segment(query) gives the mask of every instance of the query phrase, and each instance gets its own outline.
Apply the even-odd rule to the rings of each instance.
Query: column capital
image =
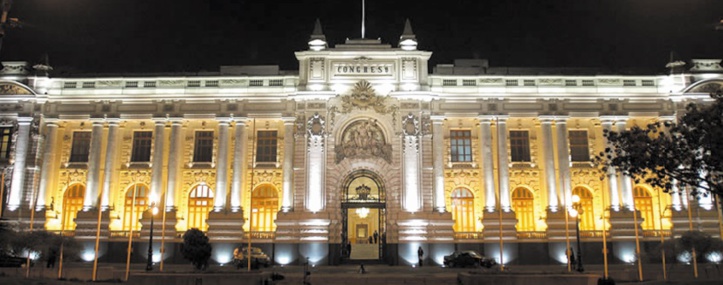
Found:
[[[236,126],[245,126],[248,124],[249,118],[247,117],[234,117],[233,120],[234,121]]]
[[[45,126],[48,127],[59,127],[59,120],[54,119],[52,120],[46,120],[45,122]]]
[[[555,122],[556,118],[558,118],[558,116],[543,115],[537,117],[538,121],[543,124],[550,124],[554,122]]]
[[[120,124],[121,120],[120,118],[107,118],[106,117],[105,122],[107,122],[109,126],[118,126]]]
[[[629,118],[626,116],[600,116],[599,118],[602,124],[614,124],[621,121],[625,122]]]
[[[184,118],[180,117],[169,117],[168,116],[167,121],[171,122],[171,124],[182,124],[184,120]]]
[[[281,119],[284,123],[285,126],[289,125],[293,125],[296,121],[297,118],[295,117],[282,117]]]
[[[497,115],[499,116],[494,116],[495,120],[499,123],[506,123],[506,121],[511,117],[508,115]]]
[[[555,116],[555,121],[554,121],[556,125],[560,125],[567,124],[567,121],[571,118],[568,116]]]
[[[19,126],[20,125],[28,125],[32,122],[34,118],[30,117],[18,117],[16,120]]]
[[[438,124],[436,123],[441,124],[446,118],[446,116],[442,115],[431,115],[429,119],[433,121],[433,123]]]
[[[153,118],[154,124],[157,126],[161,125],[165,125],[169,120],[169,118],[165,117],[161,118]]]
[[[231,117],[216,117],[216,121],[220,124],[222,124],[229,125],[233,120],[233,118]]]
[[[487,115],[481,115],[476,118],[480,121],[478,122],[482,123],[491,124],[492,121],[494,120],[495,116]]]

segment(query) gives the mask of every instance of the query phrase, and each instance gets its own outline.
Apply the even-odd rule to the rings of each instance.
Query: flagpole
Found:
[[[93,267],[92,274],[92,281],[97,281],[97,271],[99,252],[99,245],[100,235],[102,216],[102,209],[101,205],[102,201],[101,199],[103,194],[103,188],[101,185],[98,197],[96,206],[98,210],[97,223],[96,228],[95,251]]]
[[[252,159],[250,181],[249,206],[249,228],[247,249],[246,253],[247,263],[247,271],[251,271],[251,249],[253,228],[253,192],[254,180],[253,182],[255,160],[257,152],[255,148],[257,139],[255,117],[253,120],[252,137],[253,135],[252,148]]]
[[[61,230],[60,234],[61,238],[61,243],[59,260],[58,279],[62,278],[63,263],[64,247],[64,239],[65,241],[64,232],[65,228],[66,224],[65,224],[67,216],[67,204],[64,198],[62,201],[63,205],[61,208],[62,212],[61,217]],[[68,177],[66,185],[66,196],[68,191],[70,188],[70,172],[66,171]]]
[[[128,243],[127,252],[127,257],[125,277],[125,281],[127,282],[129,278],[130,262],[132,246],[133,230],[133,229],[135,225],[134,212],[135,208],[136,196],[138,184],[136,183],[135,182],[134,186],[132,198],[131,212],[130,215],[131,222],[130,226]]]
[[[362,13],[361,30],[361,38],[364,39],[365,37],[365,0],[362,0]]]

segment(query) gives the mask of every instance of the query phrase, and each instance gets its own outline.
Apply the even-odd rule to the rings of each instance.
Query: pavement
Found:
[[[415,267],[409,266],[366,265],[364,274],[360,273],[360,265],[341,265],[337,266],[308,266],[310,274],[306,280],[312,284],[373,284],[377,285],[390,284],[443,284],[456,285],[458,273],[473,272],[479,274],[500,274],[499,268],[446,268],[438,266]],[[723,284],[723,266],[712,264],[699,265],[698,278],[694,277],[692,266],[676,264],[667,267],[669,282],[662,279],[662,266],[658,264],[645,264],[643,282],[638,282],[639,275],[636,266],[624,264],[610,265],[610,276],[619,284],[695,284],[702,285]],[[65,281],[57,280],[57,268],[49,269],[42,267],[31,267],[31,279],[24,278],[26,270],[22,268],[0,268],[0,284],[6,285],[23,284],[31,285],[50,284],[76,284],[90,279],[92,269],[89,263],[67,263],[64,270]],[[305,266],[292,265],[294,266],[275,266],[261,269],[262,272],[282,274],[284,279],[274,284],[303,284]],[[576,272],[567,272],[565,265],[533,266],[512,266],[505,267],[505,272],[512,274],[518,273],[525,274],[537,273],[542,274],[581,274]],[[97,284],[116,284],[125,278],[125,264],[100,264]],[[164,273],[186,273],[193,272],[193,268],[189,265],[167,264],[164,269]],[[232,266],[210,266],[208,272],[243,274],[247,269],[237,269]],[[132,264],[130,274],[159,274],[157,265],[152,272],[146,273],[144,264]],[[602,265],[586,265],[585,273],[602,276],[603,270]]]

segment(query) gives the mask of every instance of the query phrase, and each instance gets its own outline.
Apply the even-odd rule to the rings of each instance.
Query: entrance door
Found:
[[[343,239],[342,243],[344,246],[342,255],[350,260],[378,260],[383,257],[382,250],[386,240],[385,217],[385,212],[384,205],[375,204],[357,205],[350,204],[343,208],[343,231],[342,235]]]

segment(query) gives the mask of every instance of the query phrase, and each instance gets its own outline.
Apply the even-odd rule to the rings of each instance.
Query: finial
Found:
[[[315,24],[314,29],[308,43],[311,50],[318,51],[325,49],[327,46],[326,38],[322,31],[320,21],[317,17]]]
[[[409,19],[406,19],[406,20],[403,32],[401,36],[400,37],[399,47],[403,49],[404,50],[416,50],[417,46],[417,42],[415,34],[413,33]]]

